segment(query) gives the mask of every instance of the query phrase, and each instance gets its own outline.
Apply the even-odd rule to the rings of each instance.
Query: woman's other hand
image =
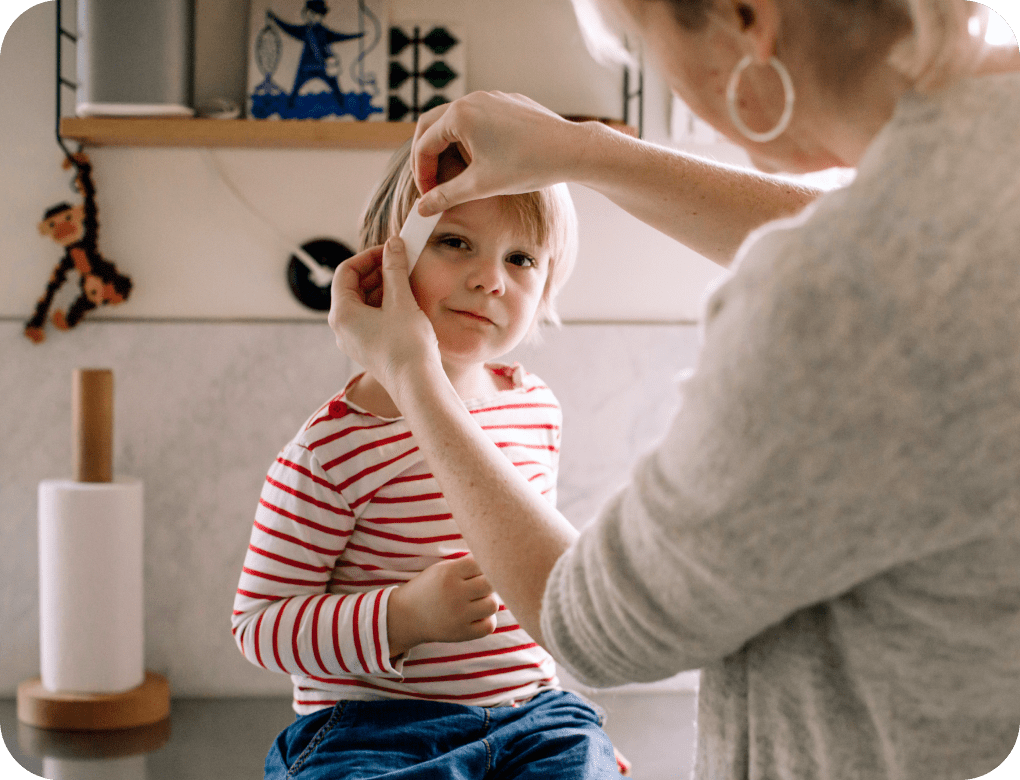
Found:
[[[328,322],[335,335],[338,347],[379,381],[395,401],[401,378],[412,373],[422,373],[422,369],[430,363],[441,367],[437,338],[430,322],[419,308],[410,288],[404,242],[397,236],[389,238],[385,246],[368,249],[341,263],[334,275],[331,291],[331,305]]]
[[[426,217],[464,202],[500,194],[514,194],[533,191],[568,179],[582,158],[587,130],[583,125],[568,121],[523,95],[494,92],[474,92],[451,103],[436,107],[420,117],[416,128],[411,161],[416,183],[423,194],[418,209]],[[440,154],[451,145],[456,147],[467,166],[463,172],[442,183],[438,175]]]

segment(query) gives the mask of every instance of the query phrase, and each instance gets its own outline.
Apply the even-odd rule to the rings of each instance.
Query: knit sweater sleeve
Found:
[[[581,680],[596,687],[659,679],[721,659],[800,609],[836,597],[890,567],[966,543],[982,533],[981,523],[962,522],[946,502],[939,477],[955,467],[968,438],[953,431],[954,400],[939,391],[939,383],[966,369],[967,351],[947,349],[936,369],[917,348],[919,331],[939,325],[923,313],[937,312],[938,302],[882,283],[881,266],[902,268],[878,249],[862,263],[868,248],[840,233],[854,231],[853,209],[835,192],[817,210],[767,230],[753,241],[734,274],[707,300],[701,351],[695,368],[682,384],[682,404],[661,442],[636,467],[627,486],[613,498],[556,565],[547,583],[541,625],[549,651]]]

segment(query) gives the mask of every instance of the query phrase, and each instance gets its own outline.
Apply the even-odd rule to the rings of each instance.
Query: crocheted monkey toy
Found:
[[[77,190],[83,197],[83,202],[75,207],[63,201],[47,210],[38,226],[40,234],[50,238],[64,249],[64,256],[54,269],[43,297],[39,299],[33,316],[25,325],[25,335],[37,344],[45,340],[44,325],[56,292],[65,282],[69,271],[76,270],[79,275],[80,294],[69,308],[66,315],[60,310],[53,312],[52,322],[59,330],[67,330],[75,326],[87,312],[102,305],[113,305],[126,301],[132,288],[131,278],[118,272],[114,264],[104,259],[98,250],[98,211],[95,200],[95,189],[91,175],[92,167],[87,155],[80,152],[64,160],[63,167],[67,169],[74,165],[77,172],[75,183]]]

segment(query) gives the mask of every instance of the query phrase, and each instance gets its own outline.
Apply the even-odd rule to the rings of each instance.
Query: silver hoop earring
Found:
[[[763,132],[757,132],[750,129],[739,116],[737,105],[737,90],[743,71],[754,62],[751,55],[746,55],[737,65],[730,77],[726,90],[727,107],[731,120],[741,134],[750,140],[760,143],[765,143],[773,140],[781,135],[788,127],[792,118],[795,96],[793,82],[787,69],[775,56],[771,57],[768,64],[777,72],[783,85],[784,95],[784,109],[778,123],[770,130]]]

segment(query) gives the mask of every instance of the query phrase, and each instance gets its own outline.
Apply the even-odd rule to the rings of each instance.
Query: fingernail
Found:
[[[398,235],[393,235],[387,241],[387,247],[391,250],[404,251],[405,249],[403,239]]]

